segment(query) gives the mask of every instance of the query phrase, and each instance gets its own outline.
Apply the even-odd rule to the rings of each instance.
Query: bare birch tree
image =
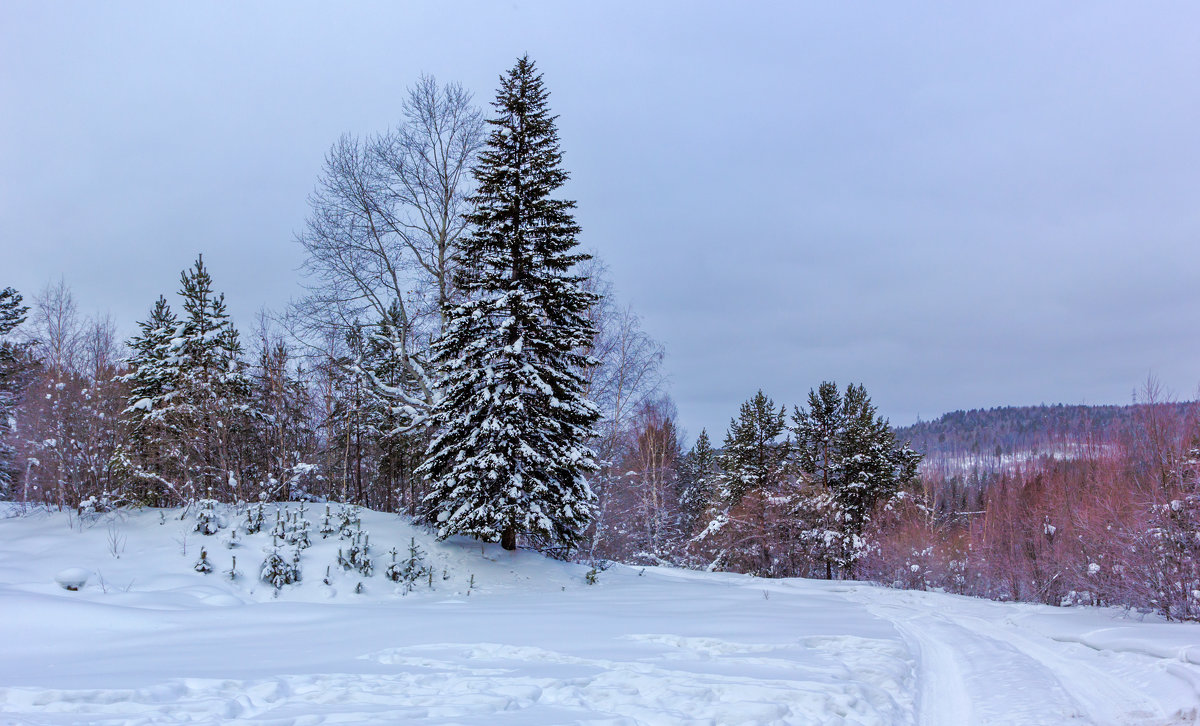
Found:
[[[360,327],[365,337],[387,337],[377,342],[392,349],[404,368],[403,385],[388,384],[366,369],[356,371],[383,397],[391,400],[404,419],[417,420],[435,396],[424,356],[429,343],[441,327],[441,307],[454,298],[453,278],[466,203],[468,173],[482,139],[482,115],[459,84],[441,85],[426,75],[410,91],[398,129],[364,139],[344,134],[329,151],[317,187],[309,199],[311,212],[298,239],[308,255],[303,267],[308,293],[293,310],[301,331],[316,339],[330,328],[342,336]]]

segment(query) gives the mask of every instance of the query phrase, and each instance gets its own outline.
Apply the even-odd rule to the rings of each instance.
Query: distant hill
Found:
[[[1058,405],[1016,406],[953,411],[933,420],[896,428],[897,437],[926,455],[925,468],[949,472],[976,469],[993,472],[1038,457],[1077,458],[1090,447],[1101,447],[1122,440],[1145,412],[1145,405]],[[1191,415],[1196,404],[1192,402],[1161,404],[1166,415],[1182,419]]]

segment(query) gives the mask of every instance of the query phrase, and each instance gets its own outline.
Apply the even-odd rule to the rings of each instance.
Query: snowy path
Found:
[[[1200,668],[1146,652],[1130,652],[1114,640],[1112,648],[1060,642],[1047,633],[1037,632],[1037,618],[1054,618],[1052,609],[1033,606],[1012,606],[925,593],[862,590],[856,598],[872,613],[891,621],[903,635],[916,656],[919,688],[917,703],[918,722],[923,725],[962,724],[1154,724],[1199,722],[1195,704],[1200,706],[1200,693],[1195,680]],[[1155,690],[1172,692],[1180,708],[1168,708],[1148,694]],[[1180,626],[1187,635],[1200,635],[1193,626]]]
[[[1003,604],[939,594],[896,591],[865,584],[794,580],[768,581],[734,575],[617,567],[600,574],[598,585],[586,585],[582,568],[464,542],[422,542],[439,574],[434,587],[403,597],[376,575],[362,595],[352,594],[356,579],[335,571],[332,589],[313,576],[275,597],[251,580],[229,581],[188,571],[196,549],[182,556],[177,534],[150,514],[132,516],[123,525],[130,544],[120,560],[105,553],[103,528],[69,530],[53,518],[0,520],[0,724],[197,724],[507,724],[688,725],[846,724],[865,725],[1094,724],[1101,726],[1162,726],[1200,723],[1200,626],[1131,620],[1118,611]],[[52,583],[53,572],[71,564],[104,574],[106,582],[69,594]],[[393,518],[371,514],[372,539],[387,545],[426,536]],[[335,538],[307,550],[304,557],[321,574],[338,547]],[[257,552],[248,545],[238,549],[239,565]]]

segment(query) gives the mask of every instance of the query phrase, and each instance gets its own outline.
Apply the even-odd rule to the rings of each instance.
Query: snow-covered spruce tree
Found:
[[[921,456],[906,445],[898,445],[894,433],[886,420],[879,416],[863,386],[848,385],[843,396],[833,382],[823,382],[818,389],[809,392],[808,408],[796,408],[793,417],[797,466],[816,483],[833,493],[844,512],[848,526],[854,534],[860,533],[875,505],[888,499],[916,477]]]
[[[433,346],[441,396],[431,415],[436,432],[420,470],[432,480],[424,515],[442,538],[462,533],[515,550],[520,535],[544,544],[576,545],[593,512],[594,496],[584,476],[597,468],[594,454],[586,445],[600,410],[584,396],[581,372],[594,361],[579,351],[590,342],[594,330],[585,315],[597,297],[581,290],[582,279],[572,271],[589,256],[577,252],[573,202],[551,197],[569,176],[562,168],[556,123],[547,106],[548,92],[529,57],[522,57],[501,79],[489,138],[474,173],[479,188],[473,199],[472,234],[464,241],[458,283],[469,301],[449,311],[444,331]]]
[[[132,464],[126,494],[131,501],[151,506],[165,504],[169,498],[170,482],[177,482],[181,476],[177,445],[178,433],[164,415],[175,392],[179,377],[178,358],[170,345],[180,332],[179,322],[164,297],[159,296],[147,320],[139,323],[140,333],[127,342],[131,353],[126,362],[130,371],[122,379],[130,388],[123,416],[129,426],[129,457]]]
[[[16,477],[15,451],[9,439],[12,434],[12,422],[20,391],[24,388],[25,374],[32,366],[27,347],[5,339],[9,334],[25,321],[28,308],[22,305],[22,296],[10,286],[0,291],[0,500],[10,498],[12,494],[11,488]]]
[[[134,355],[128,360],[132,371],[127,380],[133,390],[125,414],[133,426],[141,471],[138,478],[152,485],[148,503],[163,504],[161,496],[181,500],[212,488],[219,498],[235,498],[247,463],[245,457],[254,410],[250,402],[250,384],[237,331],[228,317],[223,295],[213,293],[211,277],[199,256],[194,266],[181,274],[182,319],[177,319],[161,297],[137,336],[129,342]]]
[[[184,316],[181,336],[173,344],[181,358],[181,388],[184,400],[179,402],[179,409],[188,422],[185,441],[188,445],[193,471],[199,475],[198,488],[218,487],[217,492],[228,487],[230,496],[236,497],[239,487],[240,471],[245,465],[242,455],[253,413],[250,403],[251,384],[247,374],[238,333],[228,315],[223,294],[214,293],[211,278],[200,256],[192,268],[181,275]]]
[[[731,420],[720,459],[722,475],[719,479],[719,497],[730,504],[737,504],[747,492],[766,488],[770,489],[782,481],[787,472],[790,447],[787,441],[784,409],[775,410],[773,401],[760,390],[753,398],[742,404],[738,418]]]
[[[784,409],[776,409],[773,401],[760,390],[741,406],[738,417],[730,422],[723,449],[718,458],[720,468],[715,494],[703,519],[707,523],[692,542],[713,567],[729,568],[766,576],[779,576],[788,572],[788,566],[781,563],[790,556],[783,509],[788,498],[783,490],[791,481]]]
[[[680,528],[686,533],[690,533],[711,503],[716,490],[719,473],[718,454],[712,447],[707,431],[702,429],[693,447],[683,458],[679,467],[677,484],[680,507]]]

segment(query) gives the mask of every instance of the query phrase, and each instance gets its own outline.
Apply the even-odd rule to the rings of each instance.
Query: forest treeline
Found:
[[[1136,401],[1127,405],[1067,405],[1011,406],[955,411],[944,414],[935,419],[897,428],[897,436],[909,442],[925,455],[924,468],[945,473],[978,471],[981,475],[993,474],[1029,460],[1044,457],[1066,459],[1084,457],[1090,449],[1127,438],[1139,423],[1141,404]],[[1159,402],[1164,415],[1177,418],[1181,424],[1192,414],[1192,402]]]
[[[864,386],[813,381],[806,400],[778,403],[761,390],[732,412],[728,429],[685,441],[662,373],[663,347],[642,329],[637,314],[617,301],[601,259],[578,248],[573,202],[556,196],[567,175],[542,76],[525,57],[506,73],[486,115],[463,87],[423,77],[411,88],[395,129],[363,137],[345,135],[330,147],[296,243],[304,250],[303,295],[287,309],[260,316],[251,329],[235,326],[216,278],[201,255],[152,301],[132,338],[120,340],[113,319],[82,314],[69,287],[61,280],[26,298],[9,287],[0,296],[0,498],[90,512],[121,506],[171,506],[206,501],[338,501],[413,516],[444,537],[459,534],[579,559],[731,570],[759,575],[873,579],[889,585],[1058,604],[1085,603],[1148,608],[1179,620],[1200,618],[1200,438],[1190,406],[1167,403],[1152,384],[1135,407],[1021,409],[953,414],[897,432],[878,413]],[[1071,431],[1084,433],[1069,457],[1025,457],[989,471],[922,464],[922,452],[1011,455],[1026,447],[1069,440]]]

